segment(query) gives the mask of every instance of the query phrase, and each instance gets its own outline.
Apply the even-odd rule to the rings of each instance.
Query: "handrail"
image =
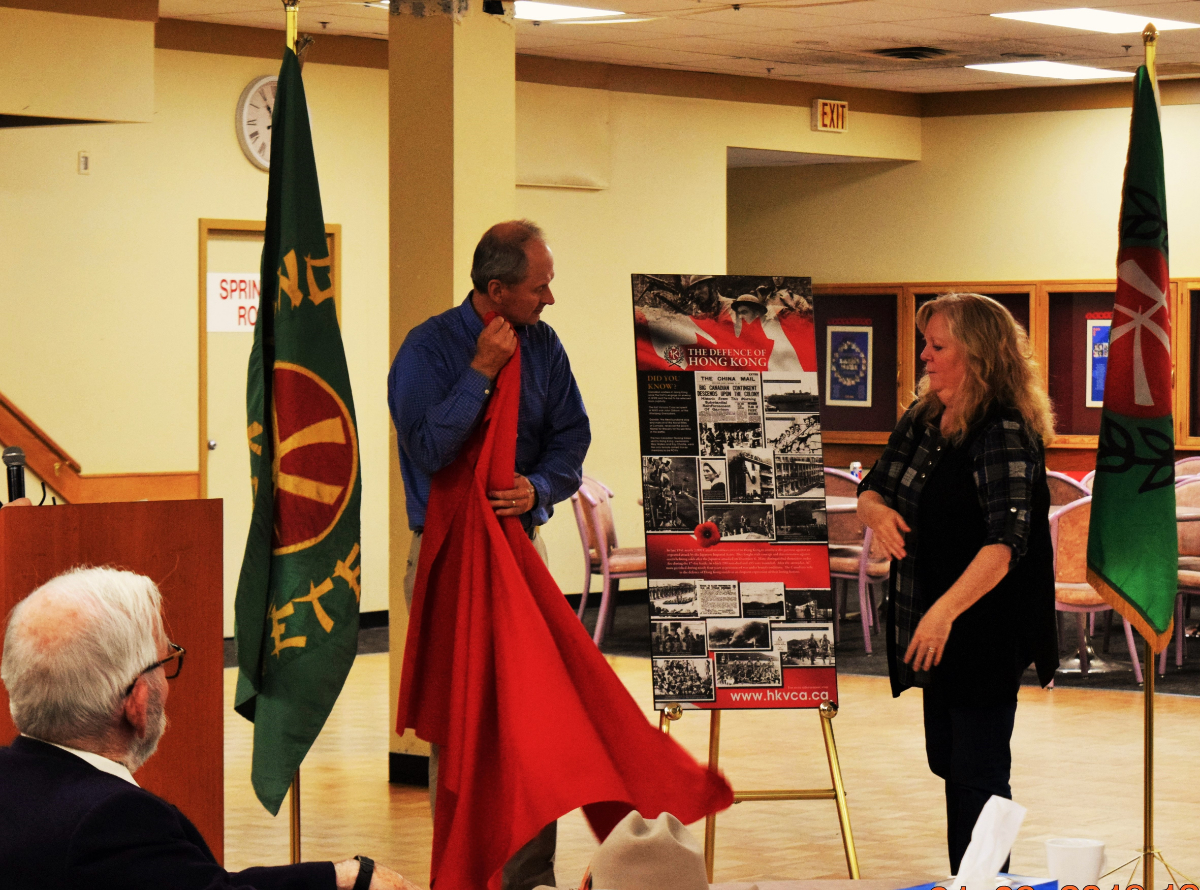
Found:
[[[25,451],[27,467],[68,503],[90,503],[141,500],[193,499],[199,497],[199,472],[187,472],[82,475],[82,466],[10,400],[0,392],[0,442],[21,447]]]
[[[50,451],[56,460],[78,473],[82,472],[80,464],[76,461],[60,446],[9,399],[0,392],[0,411],[6,412],[25,430],[27,434],[33,436],[46,449]],[[18,444],[26,450],[27,458],[32,449],[14,441],[10,444]],[[9,441],[9,437],[4,437],[4,441]]]

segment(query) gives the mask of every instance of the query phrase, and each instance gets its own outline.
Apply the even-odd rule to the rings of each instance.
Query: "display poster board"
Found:
[[[1087,330],[1086,341],[1088,346],[1086,366],[1086,385],[1085,407],[1103,407],[1111,319],[1089,318],[1085,321]]]
[[[837,699],[832,596],[830,585],[814,320],[810,279],[793,277],[633,275],[633,291],[654,705],[721,709],[812,708]]]

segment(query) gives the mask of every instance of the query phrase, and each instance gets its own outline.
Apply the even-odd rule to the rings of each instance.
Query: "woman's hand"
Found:
[[[944,601],[940,598],[926,613],[919,623],[904,656],[904,662],[917,671],[926,671],[940,663],[951,629],[954,617]]]
[[[857,514],[860,520],[874,532],[874,541],[887,552],[890,557],[901,559],[905,557],[904,535],[911,530],[900,514],[885,503],[881,495],[874,491],[866,490],[858,497]]]
[[[976,555],[963,573],[947,591],[933,603],[919,623],[904,656],[904,661],[918,671],[928,670],[941,662],[954,620],[998,584],[1009,571],[1012,550],[1007,544],[998,543],[984,546]]]

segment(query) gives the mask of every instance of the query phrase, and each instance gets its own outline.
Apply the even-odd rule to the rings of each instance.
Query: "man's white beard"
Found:
[[[132,773],[137,771],[155,752],[160,739],[167,726],[162,692],[156,688],[151,691],[147,709],[147,734],[143,737],[134,739],[127,756],[128,760],[127,765]]]

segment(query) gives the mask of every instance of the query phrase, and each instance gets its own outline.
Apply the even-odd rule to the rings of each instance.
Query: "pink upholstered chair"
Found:
[[[871,634],[878,625],[876,603],[873,587],[885,585],[890,575],[890,558],[872,545],[873,532],[862,524],[855,513],[827,513],[830,569],[831,581],[856,581],[866,654],[872,654]],[[853,497],[857,490],[857,480],[844,471],[825,467],[825,496]],[[840,627],[840,599],[834,594],[835,632]]]
[[[1088,671],[1086,615],[1112,610],[1110,605],[1086,582],[1086,557],[1091,501],[1091,496],[1074,501],[1051,514],[1050,523],[1054,555],[1056,609],[1061,612],[1074,612],[1077,616],[1081,675],[1086,676]],[[1131,626],[1121,617],[1137,683],[1142,684],[1143,677]]]
[[[1095,476],[1095,470],[1092,470],[1083,476],[1081,483],[1087,490],[1090,494],[1093,488],[1093,484]]]
[[[1195,476],[1200,475],[1200,455],[1193,455],[1176,461],[1175,466],[1175,475],[1177,480],[1185,476]]]
[[[1175,605],[1175,662],[1177,667],[1182,667],[1185,653],[1184,625],[1189,612],[1189,597],[1200,594],[1200,522],[1181,522],[1177,524],[1179,550],[1178,589]],[[1180,506],[1200,506],[1200,478],[1190,475],[1180,476],[1180,466],[1200,458],[1187,458],[1176,463],[1176,504]],[[1165,673],[1167,652],[1165,647],[1159,660],[1159,674]]]
[[[581,539],[585,563],[585,577],[577,614],[582,620],[586,607],[593,575],[598,574],[602,577],[601,603],[593,636],[596,645],[600,646],[608,626],[615,603],[613,597],[622,578],[647,577],[645,547],[619,548],[611,506],[613,492],[597,480],[584,476],[580,489],[570,497]]]
[[[1063,473],[1052,471],[1046,471],[1047,481],[1050,492],[1050,502],[1052,507],[1062,506],[1080,498],[1089,496],[1092,492],[1080,482]]]

